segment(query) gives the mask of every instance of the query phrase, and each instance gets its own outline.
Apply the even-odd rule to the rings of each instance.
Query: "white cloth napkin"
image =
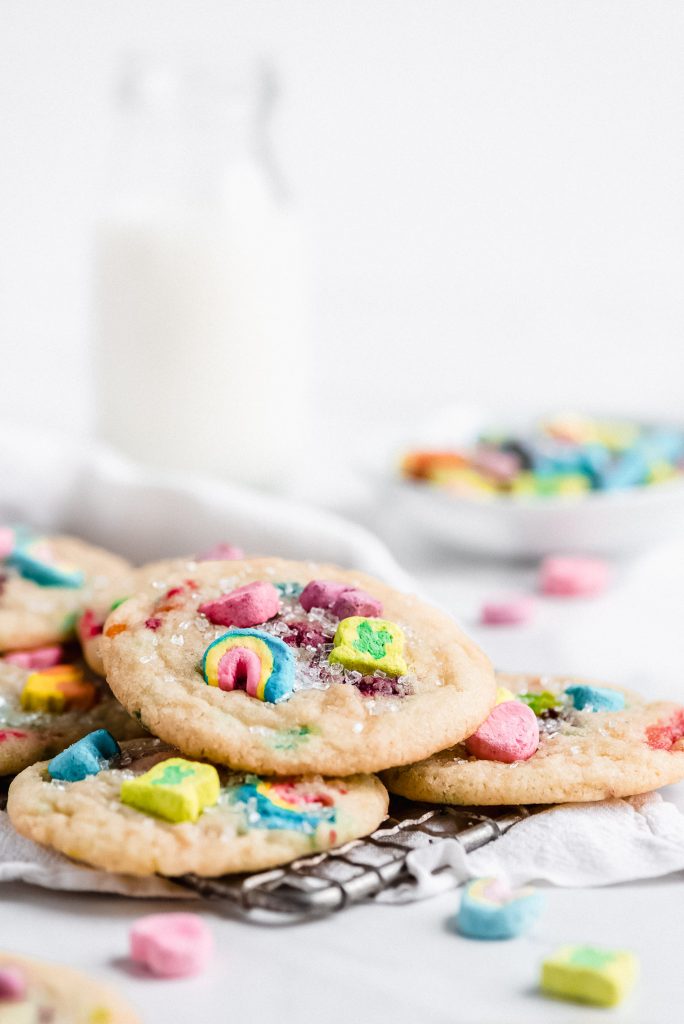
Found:
[[[383,902],[407,902],[432,896],[473,878],[495,876],[516,887],[534,881],[565,887],[592,887],[661,876],[684,870],[684,816],[676,806],[655,793],[623,800],[617,799],[591,804],[574,804],[561,806],[531,816],[512,828],[502,837],[467,855],[457,840],[449,839],[409,854],[407,865],[413,880],[379,895]]]
[[[49,889],[109,893],[142,898],[161,897],[167,898],[177,896],[193,898],[192,894],[158,877],[141,878],[112,874],[81,865],[50,849],[39,845],[17,834],[5,812],[0,812],[0,882],[19,881]]]
[[[404,590],[413,585],[384,544],[366,528],[319,508],[236,485],[187,474],[154,471],[131,462],[104,445],[22,429],[20,439],[11,427],[0,425],[0,523],[23,522],[41,529],[71,532],[123,554],[136,563],[197,553],[222,540],[243,547],[248,554],[268,554],[304,560],[329,561],[371,573]]]

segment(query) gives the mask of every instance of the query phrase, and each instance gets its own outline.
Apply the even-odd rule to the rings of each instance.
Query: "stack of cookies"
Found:
[[[470,805],[580,801],[640,793],[684,777],[684,708],[668,703],[649,704],[621,689],[562,678],[496,676],[486,657],[444,613],[360,573],[331,566],[270,558],[232,559],[224,548],[214,557],[168,561],[133,570],[119,560],[73,541],[68,553],[81,581],[71,588],[27,577],[12,547],[0,607],[0,633],[5,649],[13,647],[11,622],[21,623],[22,647],[66,639],[66,615],[76,612],[85,663],[68,663],[97,694],[92,704],[60,682],[64,662],[41,670],[6,656],[0,665],[0,774],[20,771],[9,789],[8,812],[18,832],[86,863],[114,872],[176,876],[187,873],[209,876],[263,869],[346,843],[376,830],[387,813],[388,790],[422,801]],[[43,541],[42,558],[61,556],[64,540]],[[50,678],[61,695],[38,705],[26,694],[50,694]]]

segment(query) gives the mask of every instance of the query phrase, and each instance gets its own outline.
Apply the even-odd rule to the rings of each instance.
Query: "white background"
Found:
[[[310,223],[319,385],[364,418],[409,417],[437,401],[577,403],[679,411],[684,377],[683,215],[684,7],[676,0],[509,0],[270,0],[0,0],[0,328],[3,416],[86,434],[93,421],[88,314],[91,226],[105,198],[112,79],[123,53],[136,48],[169,55],[201,49],[230,60],[270,53],[280,68],[285,91],[277,132],[279,160]],[[364,907],[339,920],[280,935],[215,921],[220,953],[212,970],[198,981],[160,984],[129,977],[113,959],[125,955],[127,923],[144,908],[101,898],[79,900],[7,888],[0,899],[0,938],[4,944],[110,975],[153,1021],[207,1020],[218,1002],[227,1003],[222,1019],[304,1019],[309,1009],[330,1022],[409,1020],[501,1023],[502,1005],[511,1021],[603,1021],[605,1013],[544,1002],[533,991],[539,958],[558,942],[587,940],[634,948],[643,960],[644,980],[634,1000],[610,1019],[648,1024],[664,1019],[680,995],[677,880],[597,891],[552,891],[540,934],[496,951],[446,934],[446,921],[458,903],[455,895],[403,910]],[[660,696],[680,685],[676,592],[630,585],[610,600],[612,619],[585,602],[505,638],[481,637],[499,664],[604,675]],[[472,589],[446,561],[421,581],[472,628],[476,606],[493,585],[524,582],[497,569]],[[355,370],[339,386],[340,366]]]
[[[91,429],[94,401],[90,382],[88,309],[90,227],[103,199],[113,75],[123,53],[137,47],[160,54],[209,50],[228,61],[264,53],[275,57],[285,89],[276,135],[280,161],[311,227],[319,387],[328,392],[342,364],[353,368],[342,390],[344,408],[378,420],[452,397],[677,410],[684,380],[683,198],[684,8],[677,1],[573,0],[510,2],[450,0],[215,0],[47,0],[4,0],[0,7],[0,310],[4,415],[80,432]]]

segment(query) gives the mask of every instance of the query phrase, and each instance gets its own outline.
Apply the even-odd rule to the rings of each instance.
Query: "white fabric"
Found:
[[[139,897],[166,897],[187,895],[184,890],[159,878],[135,878],[102,872],[75,863],[58,853],[19,836],[14,830],[6,813],[2,812],[0,816],[0,882],[20,881],[48,889],[111,893]]]
[[[592,804],[577,804],[562,806],[533,815],[512,828],[498,840],[467,854],[457,840],[449,839],[409,855],[407,865],[414,879],[380,896],[384,902],[407,902],[435,895],[473,878],[491,876],[500,877],[515,887],[530,882],[542,882],[565,887],[600,886],[670,874],[684,869],[684,816],[675,805],[666,801],[657,793],[625,800],[613,800]]]
[[[326,560],[372,573],[400,587],[410,587],[410,581],[382,542],[368,530],[324,510],[243,487],[191,475],[155,472],[130,462],[104,446],[22,429],[20,444],[15,432],[0,424],[0,523],[24,522],[42,528],[71,532],[118,552],[138,562],[199,552],[222,540],[241,546],[250,554],[268,554],[301,559]]]

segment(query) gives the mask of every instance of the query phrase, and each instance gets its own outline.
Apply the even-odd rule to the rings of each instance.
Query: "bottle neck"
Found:
[[[139,207],[150,212],[169,207],[214,207],[225,204],[231,190],[250,180],[257,181],[275,197],[283,194],[271,155],[268,128],[274,95],[273,77],[264,73],[238,76],[201,67],[177,67],[135,62],[125,70],[120,86],[113,157],[114,191],[118,206]]]

